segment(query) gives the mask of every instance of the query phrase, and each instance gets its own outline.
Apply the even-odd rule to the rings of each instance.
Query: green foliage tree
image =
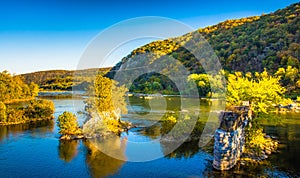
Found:
[[[77,121],[77,118],[73,113],[69,112],[65,112],[59,116],[57,122],[57,124],[59,128],[59,133],[63,135],[76,135],[81,134],[81,130]]]
[[[280,83],[287,89],[286,94],[290,95],[294,93],[299,93],[300,87],[300,77],[299,70],[296,68],[291,66],[287,66],[287,68],[280,68],[276,71],[275,75],[279,77],[280,77]]]
[[[205,74],[191,74],[188,78],[188,79],[191,83],[191,81],[197,82],[196,83],[198,87],[199,93],[200,96],[211,97],[220,97],[225,94],[225,81],[222,81],[225,79],[223,74],[221,73],[225,71],[221,71],[220,74],[215,75]]]

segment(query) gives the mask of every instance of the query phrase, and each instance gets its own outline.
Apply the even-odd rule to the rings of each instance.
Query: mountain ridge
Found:
[[[295,3],[283,9],[280,9],[272,13],[259,16],[248,17],[239,19],[229,20],[191,32],[179,37],[163,40],[155,41],[140,47],[132,51],[129,55],[125,57],[117,64],[116,64],[106,76],[113,78],[114,74],[129,58],[131,59],[138,55],[150,52],[158,54],[158,59],[161,52],[162,52],[175,58],[182,62],[184,66],[188,68],[193,73],[202,73],[205,71],[201,67],[201,63],[190,54],[180,47],[185,43],[193,43],[196,48],[198,45],[195,39],[203,37],[207,40],[214,50],[220,61],[224,69],[230,72],[238,71],[245,72],[262,72],[265,68],[273,74],[280,67],[294,66],[292,67],[300,68],[299,56],[300,44],[300,19],[299,15],[300,11],[300,3]],[[149,61],[156,57],[149,56]]]

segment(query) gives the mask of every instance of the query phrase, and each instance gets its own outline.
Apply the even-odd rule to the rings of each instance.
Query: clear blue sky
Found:
[[[146,16],[159,16],[171,18],[179,20],[195,28],[211,25],[227,19],[237,18],[262,14],[271,12],[297,2],[296,0],[260,0],[244,1],[240,0],[228,1],[220,0],[210,1],[194,0],[196,1],[182,0],[178,1],[148,0],[121,1],[111,0],[106,2],[93,0],[12,0],[8,1],[0,1],[0,71],[8,70],[12,73],[23,73],[41,70],[56,69],[75,69],[82,54],[89,42],[100,32],[106,28],[120,21],[135,17]],[[106,65],[112,65],[117,61],[112,61]]]

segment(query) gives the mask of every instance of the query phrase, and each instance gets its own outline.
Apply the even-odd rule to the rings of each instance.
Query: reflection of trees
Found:
[[[280,142],[279,148],[280,154],[275,154],[273,155],[269,158],[271,162],[276,163],[280,169],[286,171],[299,173],[300,169],[298,165],[300,165],[300,158],[299,151],[300,139],[299,141],[300,135],[300,126],[299,121],[297,115],[291,115],[293,114],[289,115],[283,115],[285,116],[279,115],[281,116],[283,121],[280,126],[276,125],[278,120],[273,121],[275,120],[268,121],[272,123],[270,123],[264,124],[264,129],[267,134],[272,136],[276,136]],[[284,117],[289,118],[288,120],[283,120]]]
[[[34,136],[35,135],[39,135],[47,133],[52,131],[54,127],[54,123],[53,120],[42,120],[40,121],[36,121],[34,122],[21,124],[4,126],[0,126],[0,141],[9,136],[9,135],[13,135],[14,136],[27,130],[31,130],[32,132],[30,133]]]
[[[59,154],[59,158],[67,162],[69,162],[77,155],[77,151],[78,141],[76,140],[61,140],[60,139],[58,148]]]
[[[118,160],[121,159],[125,160],[125,147],[120,145],[113,141],[109,139],[107,140],[109,141],[100,142],[98,139],[97,142],[94,138],[94,140],[88,140],[84,142],[89,151],[87,153],[86,158],[86,162],[90,170],[92,176],[95,177],[104,177],[112,175],[117,172],[120,168],[125,162],[126,161]],[[112,154],[117,154],[117,156],[112,157],[105,154],[107,150],[110,147],[113,153],[109,153]],[[104,153],[99,150],[105,149]],[[117,159],[114,157],[118,157],[120,159]]]
[[[161,128],[160,124],[153,124],[155,125],[151,125],[150,127],[143,128],[140,132],[140,134],[148,137],[151,139],[157,139],[161,134]]]
[[[5,126],[0,126],[0,141],[4,139],[8,134],[8,128]]]
[[[166,158],[190,158],[192,157],[199,152],[198,140],[196,141],[186,142],[181,145],[175,150],[167,155],[166,154]],[[167,143],[161,142],[163,150],[169,150],[168,146],[169,147],[173,148],[173,144],[169,142]]]
[[[179,124],[176,129],[175,135],[170,132],[170,130],[174,131],[174,122],[170,122],[170,116],[166,115],[166,118],[163,118],[163,122],[161,125],[161,130],[164,138],[161,140],[161,144],[164,154],[167,154],[166,158],[189,158],[193,156],[199,152],[199,140],[202,134],[205,124],[210,124],[205,121],[201,121],[200,117],[195,124],[190,123],[194,121],[188,118],[193,117],[197,117],[193,115],[185,115],[183,119],[178,119],[180,116],[176,113],[172,119],[176,119],[176,124]],[[206,146],[202,148],[206,151],[211,152],[213,145],[210,141]],[[193,129],[187,138],[186,142],[182,143],[185,139],[185,135],[191,128]],[[172,151],[174,148],[178,148],[176,150]]]

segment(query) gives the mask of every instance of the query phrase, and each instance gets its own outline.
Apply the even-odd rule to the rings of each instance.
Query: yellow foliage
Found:
[[[77,117],[73,114],[69,112],[65,112],[59,116],[57,122],[57,124],[59,128],[59,133],[65,135],[75,135],[82,134],[81,128],[80,130],[77,120]]]
[[[256,150],[256,153],[259,154],[263,151],[265,150],[274,151],[277,149],[278,143],[270,138],[266,138],[262,128],[247,128],[246,133],[246,137],[245,146],[247,149],[251,149]]]
[[[205,33],[208,34],[213,32],[219,29],[223,29],[221,28],[228,29],[233,28],[238,26],[258,20],[261,17],[257,16],[252,16],[254,17],[250,17],[244,18],[231,20],[227,20],[223,22],[213,26],[209,26],[205,28],[204,28],[197,30],[201,33]]]
[[[279,104],[282,100],[282,96],[285,90],[279,83],[279,77],[275,77],[269,76],[267,72],[265,71],[261,73],[255,73],[255,78],[243,77],[242,73],[238,72],[234,74],[230,74],[228,77],[227,94],[227,106],[237,105],[237,106],[242,104],[242,101],[249,101],[252,108],[253,112],[258,113],[267,113],[271,109],[273,104]]]

